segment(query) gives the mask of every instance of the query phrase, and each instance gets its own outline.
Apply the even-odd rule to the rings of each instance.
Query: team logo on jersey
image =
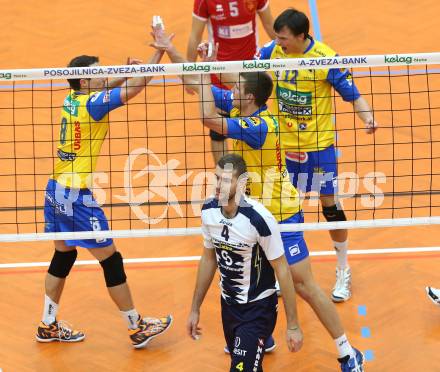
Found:
[[[249,128],[249,124],[246,120],[240,119],[239,121],[239,125],[244,129],[245,129]]]
[[[235,339],[235,347],[239,347],[241,342],[240,336],[239,338],[238,335]]]
[[[324,168],[318,167],[314,167],[313,169],[313,173],[318,174],[323,174],[326,172],[322,169]]]
[[[296,244],[294,245],[289,247],[289,252],[292,257],[296,255],[300,254],[300,250],[298,244]]]
[[[103,103],[108,103],[110,102],[110,98],[111,92],[113,90],[109,90],[105,92],[103,99]]]
[[[307,123],[299,123],[298,126],[300,130],[305,130],[307,127]]]
[[[78,116],[78,107],[80,106],[80,102],[75,99],[77,97],[74,95],[70,96],[67,96],[65,100],[64,99],[63,110],[66,112],[70,115],[74,116]]]
[[[78,151],[81,147],[81,126],[79,121],[75,121],[74,126],[75,127],[74,132],[74,150]]]
[[[249,117],[250,121],[256,126],[260,125],[261,123],[261,118],[257,117]]]
[[[277,96],[279,99],[284,101],[289,104],[302,105],[311,105],[312,101],[312,96],[311,92],[302,92],[289,89],[277,86]]]
[[[288,160],[300,163],[306,163],[308,160],[308,153],[306,152],[286,152],[286,159],[288,159]]]
[[[245,0],[245,7],[248,12],[251,13],[255,12],[257,5],[257,0]]]

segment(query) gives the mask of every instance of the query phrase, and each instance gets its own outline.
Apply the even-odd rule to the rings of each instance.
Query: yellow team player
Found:
[[[90,186],[98,157],[109,126],[108,113],[124,104],[143,90],[150,78],[139,77],[130,79],[115,79],[109,82],[109,88],[106,88],[106,78],[91,78],[69,79],[71,90],[65,99],[62,109],[59,144],[54,172],[47,185],[44,211],[46,232],[68,232],[108,230],[108,222],[103,211],[94,199]],[[135,309],[124,271],[123,259],[111,238],[55,241],[55,251],[49,267],[45,282],[45,297],[43,315],[36,334],[37,341],[42,342],[60,341],[65,342],[75,342],[83,340],[85,336],[83,332],[74,330],[64,322],[57,322],[58,305],[66,279],[77,257],[77,246],[86,248],[101,264],[109,294],[119,309],[129,328],[129,334],[133,347],[140,348],[146,345],[150,340],[168,329],[172,321],[171,315],[161,318],[142,318]],[[94,68],[99,62],[98,57],[82,55],[73,59],[68,67],[85,67]],[[149,63],[158,63],[163,53],[157,51]],[[128,63],[139,64],[139,60],[133,60]]]
[[[249,195],[253,198],[259,199],[268,210],[273,214],[280,224],[287,223],[300,223],[304,221],[298,198],[298,193],[288,179],[284,159],[280,155],[279,139],[280,135],[277,121],[268,109],[267,102],[272,92],[273,82],[269,74],[262,72],[248,72],[239,74],[239,81],[232,90],[224,90],[211,85],[211,77],[205,73],[194,87],[202,98],[200,104],[200,115],[205,127],[234,140],[234,151],[240,154],[247,164],[250,178]],[[343,326],[333,303],[323,292],[314,279],[312,274],[308,249],[302,232],[283,232],[281,236],[286,258],[289,265],[296,292],[310,305],[335,342],[338,351],[341,370],[363,372],[363,354],[351,346],[345,334]],[[162,30],[156,30],[154,47],[166,51],[172,62],[186,62]],[[205,62],[215,60],[216,48],[210,58],[209,47],[206,43],[199,46],[199,51]],[[264,348],[268,349],[268,341],[273,342],[273,337],[268,337]],[[227,113],[229,117],[225,118],[218,112]],[[239,213],[247,213],[240,206]],[[236,348],[231,352],[236,353]]]
[[[327,68],[325,69],[304,69],[277,73],[274,90],[276,99],[275,113],[280,123],[281,145],[285,153],[286,164],[293,185],[302,192],[314,191],[318,193],[321,203],[324,216],[327,221],[346,221],[346,215],[337,200],[337,163],[334,145],[335,137],[332,115],[333,87],[345,101],[352,102],[355,111],[365,124],[367,133],[373,133],[377,127],[371,108],[359,92],[348,69]],[[273,26],[277,36],[275,40],[265,45],[255,57],[258,59],[335,57],[337,53],[323,43],[315,40],[309,34],[309,20],[305,14],[294,9],[288,9],[277,17]],[[348,300],[351,296],[351,272],[347,262],[348,234],[346,229],[330,230],[330,234],[337,254],[336,283],[331,296],[333,301],[340,302]]]

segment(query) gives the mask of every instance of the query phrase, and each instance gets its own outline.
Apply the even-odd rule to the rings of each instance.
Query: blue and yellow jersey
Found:
[[[95,170],[98,157],[100,153],[101,147],[108,130],[108,112],[124,104],[120,101],[120,88],[115,89],[87,94],[71,91],[69,95],[65,98],[61,114],[61,125],[59,143],[57,150],[58,159],[56,161],[52,178],[64,186],[74,188],[87,188],[92,186],[92,174]]]
[[[212,89],[216,105],[221,110],[228,113],[230,117],[227,119],[227,137],[235,140],[233,144],[233,151],[241,155],[246,162],[249,174],[249,180],[247,192],[250,196],[260,201],[275,217],[279,221],[289,218],[300,210],[300,200],[296,190],[290,181],[284,158],[281,153],[278,122],[268,110],[266,104],[249,117],[240,117],[240,110],[232,105],[233,98],[231,91],[218,88],[213,86]]]
[[[274,90],[276,101],[275,114],[280,123],[281,141],[284,150],[299,152],[321,151],[334,143],[334,127],[332,121],[332,85],[345,101],[355,101],[360,95],[352,80],[352,77],[348,69],[303,69],[299,70],[276,72],[274,78]],[[336,56],[336,52],[326,45],[310,37],[310,44],[304,54],[285,54],[280,46],[273,41],[265,45],[256,56],[257,59],[312,58]]]

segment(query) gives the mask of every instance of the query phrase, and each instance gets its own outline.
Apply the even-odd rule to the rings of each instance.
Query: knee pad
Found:
[[[224,136],[212,130],[210,130],[209,133],[210,138],[215,141],[225,141],[227,137]]]
[[[55,251],[50,264],[48,271],[48,273],[56,277],[61,278],[66,278],[69,274],[72,267],[77,257],[77,249],[71,251],[63,252],[56,250]]]
[[[122,255],[118,252],[114,252],[111,256],[100,262],[100,264],[103,268],[106,285],[108,287],[113,287],[122,284],[126,282],[126,277],[124,269]]]
[[[345,221],[347,220],[345,214],[343,210],[340,206],[339,204],[328,207],[323,206],[323,210],[322,212],[324,216],[328,222],[334,222]]]

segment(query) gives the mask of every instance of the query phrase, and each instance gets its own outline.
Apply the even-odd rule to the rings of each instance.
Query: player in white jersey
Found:
[[[288,212],[293,204],[286,202],[289,198],[285,193],[277,194],[275,190],[282,190],[287,185],[291,186],[290,181],[284,182],[283,170],[285,166],[282,157],[277,157],[278,139],[276,119],[270,119],[270,115],[262,114],[266,111],[265,104],[272,90],[272,84],[267,84],[267,74],[263,73],[249,79],[248,74],[234,89],[235,99],[231,99],[231,92],[225,91],[216,103],[207,77],[188,79],[203,98],[200,107],[201,116],[205,126],[236,139],[235,143],[239,154],[245,158],[250,170],[261,171],[273,167],[274,159],[280,159],[281,165],[274,170],[280,173],[280,177],[269,178],[277,187],[271,187],[267,197],[271,202],[267,207],[274,217],[278,219],[280,224],[287,223],[299,223],[303,222],[302,213],[299,209]],[[282,236],[285,252],[285,256],[289,264],[296,292],[310,305],[334,341],[339,355],[338,359],[342,372],[363,372],[363,353],[351,346],[344,331],[342,323],[334,305],[321,289],[313,277],[308,250],[302,232],[283,232]],[[165,50],[172,62],[186,62],[170,41],[171,37],[167,35],[161,29],[152,33],[156,41],[151,45],[158,49]],[[201,57],[206,61],[215,59],[216,50],[205,43],[200,46]],[[225,106],[232,117],[225,119],[219,117],[216,107],[224,111]],[[253,188],[251,183],[249,190],[251,197],[261,198],[260,193]],[[237,118],[239,129],[234,129]],[[292,187],[293,195],[297,195],[296,190]],[[247,84],[251,81],[257,82],[257,84]],[[268,156],[271,152],[275,153],[272,157]],[[196,87],[202,81],[202,87]],[[263,121],[267,124],[262,125]]]
[[[285,256],[279,228],[277,222],[271,213],[260,203],[244,195],[247,178],[246,164],[239,154],[227,154],[219,160],[216,170],[216,196],[204,203],[202,211],[202,229],[205,247],[199,266],[196,285],[187,326],[189,335],[195,339],[201,334],[199,326],[200,308],[214,276],[216,269],[219,269],[221,281],[221,304],[224,335],[231,354],[231,362],[230,371],[262,371],[265,340],[270,337],[275,327],[277,315],[277,298],[275,286],[275,272],[282,290],[287,321],[287,343],[290,351],[297,351],[301,348],[303,336],[297,320],[295,293],[293,282]]]

